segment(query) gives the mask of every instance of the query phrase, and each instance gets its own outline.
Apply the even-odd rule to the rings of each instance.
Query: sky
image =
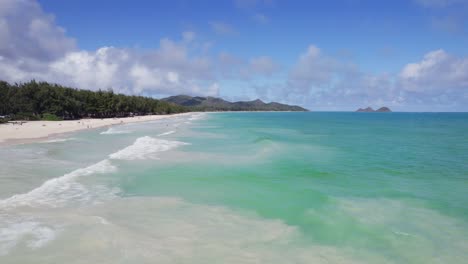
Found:
[[[0,0],[0,79],[10,82],[46,81],[83,89],[112,89],[119,93],[143,95],[158,98],[179,94],[221,97],[230,100],[250,100],[257,99],[300,105],[314,111],[349,111],[368,106],[376,108],[386,106],[396,111],[468,111],[468,0],[395,0],[391,1],[355,0],[304,1],[296,0],[228,0],[224,1],[188,0],[157,1],[145,0],[121,1],[97,0]]]

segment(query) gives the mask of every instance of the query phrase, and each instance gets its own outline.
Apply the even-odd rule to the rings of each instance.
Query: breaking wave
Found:
[[[126,130],[119,130],[112,127],[109,128],[109,129],[100,133],[101,135],[105,135],[122,134],[127,134],[132,133],[132,131]]]
[[[38,143],[58,143],[63,142],[76,140],[76,138],[58,138],[56,139],[52,139],[40,142]]]
[[[158,136],[162,136],[169,135],[175,133],[175,131],[169,131],[159,134],[158,135]]]
[[[85,168],[81,168],[59,177],[48,180],[38,187],[27,193],[15,195],[11,197],[0,201],[0,208],[4,208],[22,206],[30,206],[45,205],[55,207],[62,205],[71,199],[75,199],[82,200],[88,197],[87,193],[89,192],[83,185],[75,181],[77,177],[90,175],[93,174],[111,173],[117,170],[117,168],[111,164],[109,160],[104,160]]]
[[[148,136],[144,136],[139,138],[131,145],[109,156],[111,159],[122,160],[132,160],[153,159],[157,159],[157,153],[165,151],[184,145],[188,145],[188,143],[177,141],[172,141],[160,139],[153,138]]]

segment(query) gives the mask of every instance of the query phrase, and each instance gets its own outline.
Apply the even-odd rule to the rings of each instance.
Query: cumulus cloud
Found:
[[[412,63],[405,65],[399,75],[399,79],[403,88],[409,91],[417,92],[444,91],[454,89],[468,89],[468,58],[464,57],[460,58],[449,54],[443,50],[439,49],[426,54],[420,62]]]
[[[67,37],[64,29],[55,25],[54,17],[44,13],[40,6],[35,1],[19,0],[2,0],[0,3],[0,53],[3,58],[16,60],[24,58],[42,60],[53,60],[75,49],[75,41],[71,38]]]
[[[175,41],[166,38],[161,40],[158,47],[144,51],[132,49],[109,47],[102,47],[94,51],[77,50],[73,39],[66,36],[65,30],[57,26],[52,16],[43,12],[39,5],[35,1],[23,0],[1,0],[0,5],[0,79],[15,82],[28,81],[32,79],[48,81],[85,89],[103,89],[112,88],[117,91],[134,94],[172,94],[179,93],[217,95],[219,91],[219,85],[213,73],[211,59],[205,55],[191,56],[188,51],[197,36],[194,32],[183,32],[180,41]]]
[[[103,47],[94,52],[80,51],[68,53],[63,57],[49,64],[49,70],[46,74],[46,79],[58,80],[62,83],[77,87],[87,87],[91,89],[106,88],[112,87],[125,71],[122,66],[127,64],[130,59],[130,54],[125,51],[110,47]],[[122,86],[120,85],[115,88],[122,88]]]
[[[228,54],[221,54],[219,58],[223,60],[223,65],[235,65],[229,68],[231,75],[224,77],[244,80],[254,93],[250,99],[257,96],[268,101],[277,101],[285,103],[292,103],[302,105],[314,110],[352,110],[356,108],[369,105],[373,107],[386,105],[391,107],[404,105],[407,101],[405,93],[395,85],[395,78],[390,74],[370,74],[360,70],[358,66],[347,61],[347,57],[335,57],[325,54],[321,49],[314,45],[310,45],[303,53],[299,55],[295,64],[288,71],[286,80],[282,81],[274,74],[279,71],[279,67],[271,58],[264,56],[245,61]],[[248,77],[254,72],[256,77],[260,76],[273,77],[261,79]]]
[[[369,105],[375,107],[384,105],[404,109],[416,109],[414,105],[435,107],[453,110],[468,104],[468,58],[453,55],[443,50],[430,51],[419,61],[404,65],[398,74],[383,73],[373,74],[363,71],[346,56],[331,56],[314,45],[308,46],[289,70],[282,72],[278,63],[268,56],[260,56],[252,58],[240,58],[228,53],[212,56],[210,50],[211,44],[200,42],[195,32],[189,31],[183,32],[178,40],[163,38],[155,48],[144,50],[121,48],[109,46],[87,51],[77,49],[74,40],[66,35],[65,30],[56,25],[53,16],[45,13],[34,0],[0,0],[0,79],[12,82],[28,81],[32,79],[54,82],[74,87],[94,90],[112,88],[116,91],[131,94],[160,95],[179,94],[208,95],[219,96],[223,81],[235,81],[245,86],[245,95],[255,93],[264,99],[304,105],[312,109],[333,110],[353,109]],[[228,25],[222,23],[217,26],[220,33],[236,32]]]
[[[380,107],[384,105],[392,107],[419,110],[429,106],[435,109],[444,109],[460,107],[468,102],[468,58],[462,58],[451,55],[441,49],[427,53],[422,61],[405,65],[398,75],[386,73],[378,74],[372,74],[362,71],[357,65],[347,62],[343,59],[331,57],[324,54],[318,47],[311,45],[298,59],[295,66],[290,70],[287,82],[283,86],[282,93],[275,95],[279,98],[285,98],[289,101],[309,106],[313,108],[327,110],[352,109],[364,106]],[[265,89],[260,89],[261,93],[266,94]]]
[[[216,82],[211,72],[211,63],[208,58],[198,57],[192,58],[188,56],[185,47],[167,39],[162,39],[159,49],[148,51],[142,51],[109,47],[102,47],[95,51],[72,51],[53,61],[40,63],[34,68],[31,61],[26,62],[6,60],[0,60],[0,78],[13,82],[26,81],[31,79],[51,81],[70,86],[94,90],[112,88],[118,92],[137,94],[174,94],[178,93],[216,95],[220,92],[212,87]],[[29,66],[24,68],[23,63]]]

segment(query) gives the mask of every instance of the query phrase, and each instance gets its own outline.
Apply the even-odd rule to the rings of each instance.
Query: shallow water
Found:
[[[68,136],[38,143],[4,147],[0,149],[0,263],[465,263],[468,255],[468,114],[451,113],[214,113],[187,116],[76,133]]]

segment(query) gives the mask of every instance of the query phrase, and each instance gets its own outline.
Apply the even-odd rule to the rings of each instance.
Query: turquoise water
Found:
[[[194,114],[142,124],[133,124],[71,134],[44,142],[0,148],[0,263],[299,263],[466,263],[468,256],[468,114],[462,113],[214,113],[210,114]]]

